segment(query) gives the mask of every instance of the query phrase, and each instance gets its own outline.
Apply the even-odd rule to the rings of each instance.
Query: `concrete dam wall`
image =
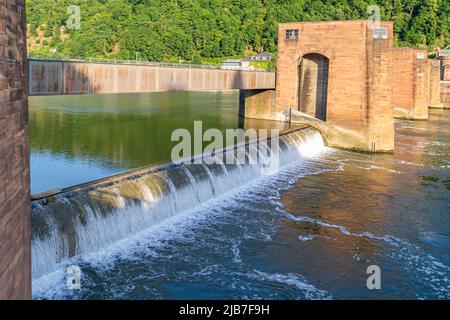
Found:
[[[247,71],[211,69],[154,66],[142,65],[108,64],[85,62],[33,60],[29,59],[29,95],[93,94],[106,93],[157,92],[166,91],[197,91],[243,89],[275,89],[275,72]]]

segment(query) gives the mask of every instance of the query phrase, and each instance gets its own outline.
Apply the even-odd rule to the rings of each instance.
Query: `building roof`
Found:
[[[239,59],[224,59],[226,60],[222,60],[221,63],[239,63],[243,60]]]
[[[263,52],[252,56],[246,57],[245,60],[252,60],[252,58],[259,58],[257,57],[266,58],[272,58],[273,54],[269,52]]]

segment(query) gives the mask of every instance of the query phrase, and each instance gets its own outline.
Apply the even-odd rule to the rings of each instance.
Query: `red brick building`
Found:
[[[392,64],[393,24],[389,22],[381,22],[379,26],[373,26],[369,20],[349,21],[312,22],[280,24],[278,43],[278,60],[276,86],[276,111],[290,108],[298,110],[325,121],[332,125],[349,130],[363,138],[366,144],[366,149],[372,151],[392,151],[394,146],[394,132],[392,108]]]

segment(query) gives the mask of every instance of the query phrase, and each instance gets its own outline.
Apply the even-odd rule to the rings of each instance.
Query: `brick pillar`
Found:
[[[31,299],[31,258],[30,213],[29,158],[28,127],[28,93],[25,10],[25,0],[1,0],[0,5],[0,299]]]
[[[366,47],[367,53],[367,71],[366,86],[367,102],[366,109],[363,115],[363,121],[367,123],[364,131],[369,151],[375,152],[382,151],[390,151],[394,150],[394,127],[392,97],[392,80],[393,54],[392,50],[393,44],[393,24],[384,22],[380,25],[386,32],[386,37],[377,37],[374,29],[366,27],[367,37]]]
[[[441,103],[442,103],[444,108],[450,108],[450,83],[446,82],[441,82],[440,89],[441,99]]]
[[[397,48],[393,50],[394,59],[393,74],[393,83],[392,81],[393,92],[394,116],[398,118],[413,119],[421,120],[428,119],[428,110],[430,91],[430,79],[429,64],[427,56],[427,51],[423,50],[408,48]]]
[[[428,119],[429,93],[430,95],[429,87],[430,83],[429,74],[429,64],[427,56],[428,54],[426,50],[417,50],[415,57],[415,66],[414,64],[415,71],[414,94],[414,105],[413,114],[415,119]]]
[[[441,63],[441,80],[446,81],[450,81],[450,56],[442,56],[440,57]]]
[[[247,118],[260,119],[264,119],[273,120],[277,118],[275,107],[275,90],[240,90],[239,103],[239,115]]]
[[[440,100],[440,61],[438,60],[434,59],[430,60],[430,84],[429,107],[431,108],[442,108],[442,104]]]

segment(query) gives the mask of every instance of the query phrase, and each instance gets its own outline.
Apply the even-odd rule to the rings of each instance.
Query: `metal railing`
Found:
[[[131,60],[111,59],[105,58],[83,57],[79,57],[56,55],[34,54],[29,54],[28,57],[29,60],[61,61],[88,62],[95,63],[116,64],[139,65],[159,67],[184,68],[216,69],[222,69],[220,65],[204,64],[175,63],[165,62],[159,62],[136,60]],[[270,72],[273,70],[255,69],[239,68],[234,71],[243,71],[266,72]]]

